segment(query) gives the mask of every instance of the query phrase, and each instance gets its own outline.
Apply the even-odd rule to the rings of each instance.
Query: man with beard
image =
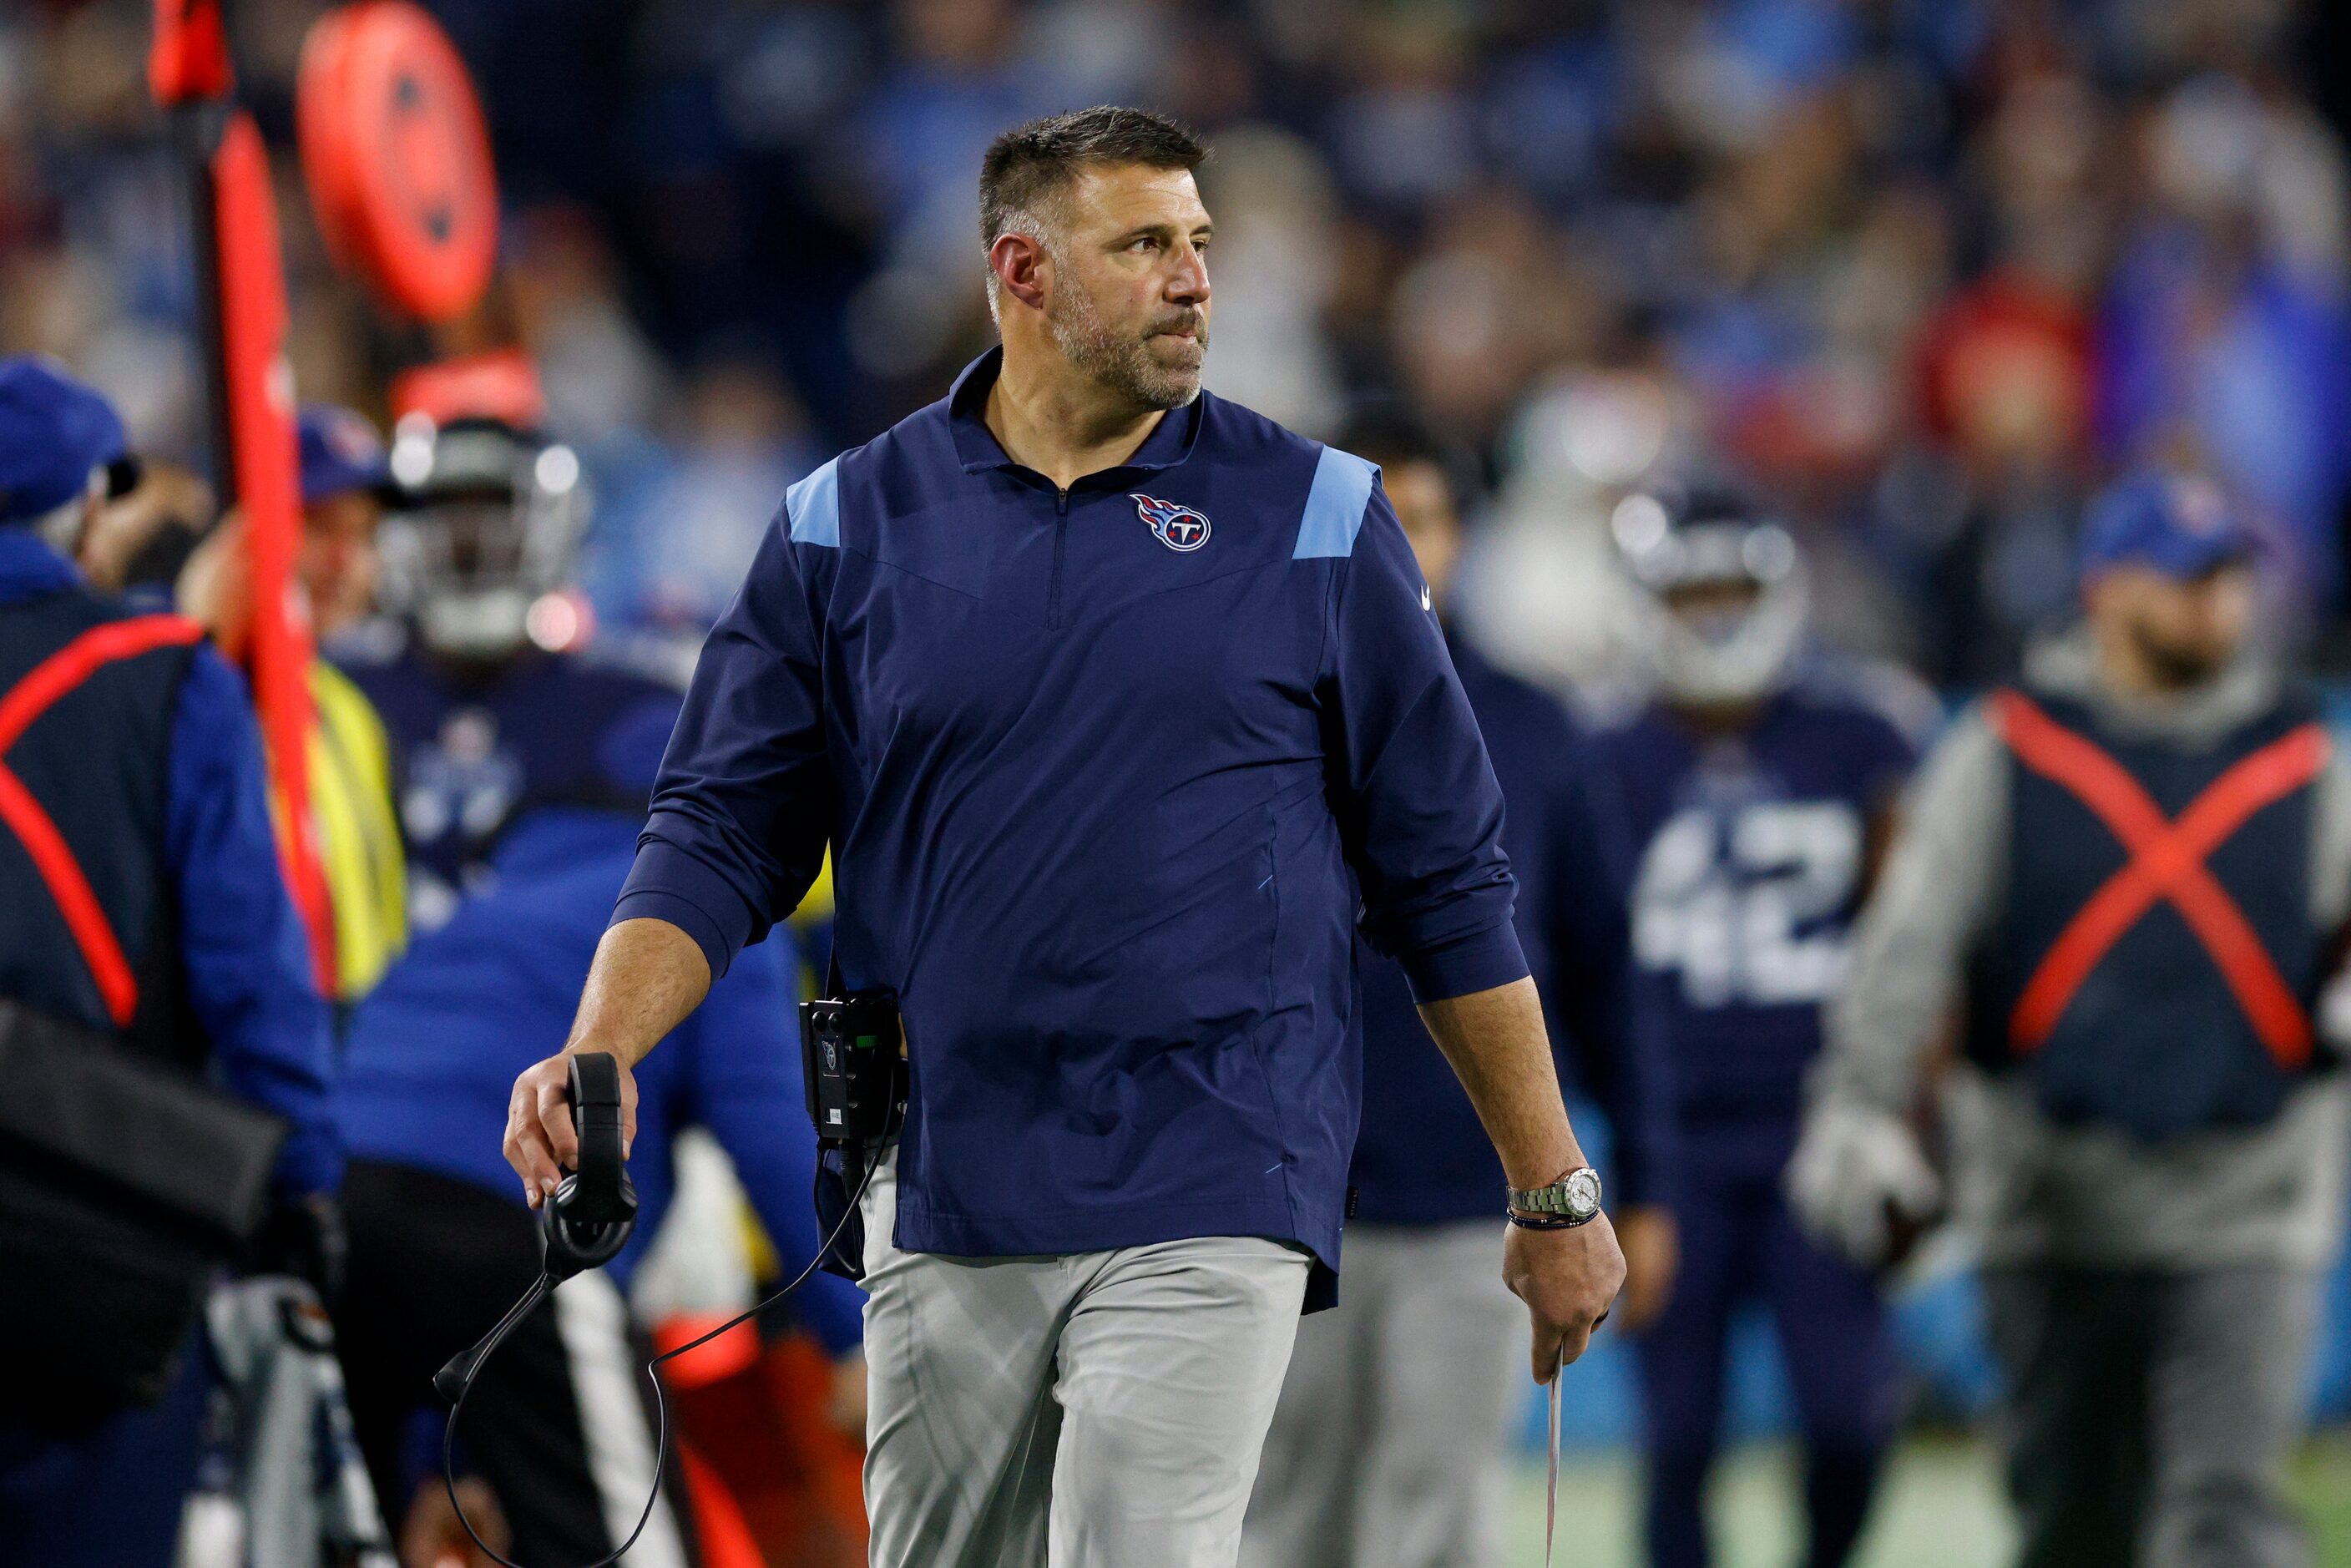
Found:
[[[1395,957],[1498,1149],[1509,1186],[1504,1275],[1531,1312],[1537,1376],[1580,1354],[1625,1269],[1563,1107],[1536,993],[1514,933],[1499,792],[1419,570],[1372,466],[1202,392],[1210,224],[1192,178],[1206,149],[1159,116],[1105,107],[1033,122],[998,139],[980,175],[981,233],[1002,344],[967,369],[949,395],[798,483],[702,656],[632,874],[601,947],[568,1048],[636,1061],[693,1009],[738,950],[788,915],[833,850],[837,984],[900,1016],[911,1082],[862,1207],[871,1406],[867,1484],[876,1564],[1228,1565],[1301,1311],[1331,1299],[1356,1109],[1354,938]],[[574,1150],[561,1054],[517,1081],[506,1150],[536,1203]]]
[[[2200,478],[2150,474],[2121,482],[2092,507],[2082,541],[2085,634],[2048,651],[2023,688],[1996,692],[1957,721],[1930,758],[1857,939],[1855,970],[1818,1069],[1790,1186],[1809,1223],[1863,1261],[1883,1257],[1895,1219],[1930,1190],[1906,1119],[1955,1005],[1965,1021],[1950,1122],[1961,1210],[1982,1226],[1988,1333],[2007,1381],[2001,1432],[2026,1567],[2135,1563],[2148,1568],[2295,1568],[2310,1557],[2279,1486],[2303,1417],[2303,1379],[2324,1267],[2342,1233],[2343,1099],[2313,1012],[2338,959],[2351,890],[2351,779],[2308,694],[2244,648],[2252,591],[2249,530],[2217,487]]]

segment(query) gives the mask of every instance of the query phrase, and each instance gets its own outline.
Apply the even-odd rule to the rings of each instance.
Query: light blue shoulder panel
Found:
[[[796,543],[838,548],[840,544],[840,516],[838,485],[838,456],[834,457],[788,488],[785,504],[790,525],[790,538]]]
[[[1293,559],[1350,557],[1379,470],[1374,464],[1328,445],[1322,447],[1305,506],[1293,553]]]

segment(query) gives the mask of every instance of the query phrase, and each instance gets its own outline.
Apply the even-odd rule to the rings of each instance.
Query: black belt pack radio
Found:
[[[893,992],[863,990],[841,997],[817,998],[800,1004],[806,1103],[820,1145],[838,1147],[862,1146],[902,1126],[907,1089],[899,1009]]]

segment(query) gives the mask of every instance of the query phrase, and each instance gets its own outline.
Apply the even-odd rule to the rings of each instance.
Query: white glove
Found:
[[[1817,1240],[1865,1268],[1875,1269],[1890,1260],[1895,1219],[1920,1224],[1935,1216],[1942,1205],[1943,1189],[1905,1120],[1881,1109],[1849,1098],[1831,1097],[1814,1103],[1805,1117],[1800,1140],[1785,1173],[1785,1191],[1802,1227]]]

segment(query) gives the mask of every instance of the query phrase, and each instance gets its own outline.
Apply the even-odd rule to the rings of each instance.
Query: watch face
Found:
[[[1571,1174],[1564,1182],[1567,1212],[1573,1218],[1587,1218],[1596,1212],[1601,1204],[1601,1181],[1596,1172],[1588,1167]]]

